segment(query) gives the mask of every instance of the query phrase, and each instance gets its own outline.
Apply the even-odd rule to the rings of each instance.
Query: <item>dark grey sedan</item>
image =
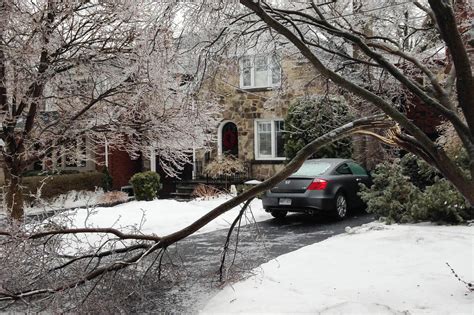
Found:
[[[343,219],[347,215],[347,211],[351,208],[355,208],[363,206],[363,202],[357,194],[359,187],[359,183],[363,183],[370,187],[371,179],[367,171],[361,166],[352,160],[344,159],[313,159],[305,162],[299,170],[270,190],[266,192],[262,200],[265,211],[270,212],[275,218],[284,218],[288,212],[304,212],[309,214],[313,214],[317,211],[322,211],[329,212],[339,219]]]

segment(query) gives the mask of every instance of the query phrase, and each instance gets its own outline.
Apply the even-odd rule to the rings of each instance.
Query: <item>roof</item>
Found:
[[[337,158],[321,158],[319,159],[310,159],[305,162],[309,162],[311,163],[316,162],[327,162],[333,164],[337,164],[339,163],[352,161],[351,159]]]

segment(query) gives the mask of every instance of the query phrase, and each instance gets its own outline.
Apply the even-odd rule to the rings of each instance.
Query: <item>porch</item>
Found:
[[[252,170],[250,162],[244,162],[244,171],[235,173],[230,176],[216,176],[212,177],[206,174],[204,170],[202,161],[195,161],[194,168],[191,176],[189,177],[182,176],[179,180],[173,179],[172,184],[174,187],[174,191],[170,192],[168,197],[172,197],[185,200],[191,199],[194,189],[199,185],[205,185],[214,187],[220,190],[229,190],[231,185],[240,185],[252,178],[251,170]],[[167,197],[163,195],[162,197]]]

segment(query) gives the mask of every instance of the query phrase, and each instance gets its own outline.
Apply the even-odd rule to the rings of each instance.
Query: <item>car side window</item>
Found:
[[[349,162],[348,165],[350,169],[354,175],[367,176],[368,174],[366,170],[361,166],[356,163],[352,162]]]
[[[336,170],[336,174],[343,175],[349,175],[353,173],[351,171],[347,164],[343,163],[345,164],[340,165]]]

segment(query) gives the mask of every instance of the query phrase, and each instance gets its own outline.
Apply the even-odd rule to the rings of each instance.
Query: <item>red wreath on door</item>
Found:
[[[237,137],[234,131],[232,130],[228,130],[224,132],[223,137],[223,143],[224,149],[229,150],[231,150],[237,143]]]

